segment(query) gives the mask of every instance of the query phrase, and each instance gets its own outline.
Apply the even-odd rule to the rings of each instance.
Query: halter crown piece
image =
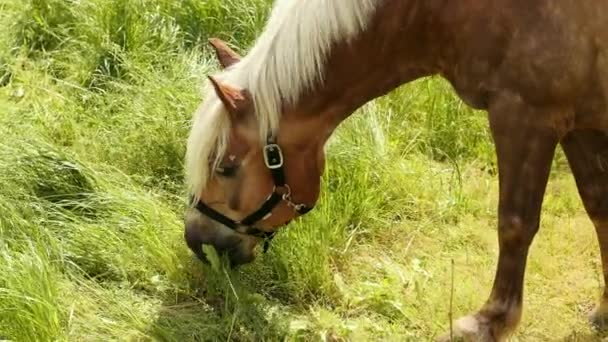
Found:
[[[267,138],[267,143],[263,148],[263,153],[265,165],[269,169],[274,182],[273,190],[270,194],[257,210],[239,221],[236,221],[215,210],[208,206],[199,199],[197,203],[192,203],[197,210],[202,214],[219,223],[233,230],[237,231],[239,227],[246,227],[245,235],[246,234],[265,239],[264,246],[264,254],[268,250],[270,243],[276,232],[267,232],[252,226],[256,223],[271,216],[274,208],[283,200],[298,213],[302,216],[314,208],[301,203],[294,203],[291,198],[291,189],[285,181],[284,162],[282,151],[280,147],[276,142],[276,138],[272,135]]]

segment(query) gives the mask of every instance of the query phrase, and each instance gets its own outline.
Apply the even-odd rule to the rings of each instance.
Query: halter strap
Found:
[[[274,182],[274,186],[272,192],[266,199],[258,209],[240,221],[236,221],[213,209],[200,200],[197,201],[194,207],[202,214],[223,225],[233,230],[237,231],[239,227],[243,226],[247,227],[246,234],[262,238],[264,238],[264,254],[268,250],[271,241],[275,235],[275,232],[266,232],[252,226],[256,223],[271,216],[274,208],[282,201],[286,201],[288,205],[301,215],[308,213],[313,208],[300,203],[300,204],[293,203],[291,199],[291,190],[285,181],[285,175],[283,165],[283,158],[282,151],[280,147],[273,136],[269,136],[267,143],[263,148],[263,153],[265,165],[269,169]]]

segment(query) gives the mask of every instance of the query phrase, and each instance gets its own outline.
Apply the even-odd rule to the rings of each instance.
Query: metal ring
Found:
[[[284,188],[285,190],[285,192],[281,194],[282,193],[278,193],[282,196],[282,199],[286,201],[290,201],[291,195],[291,188],[286,184],[283,185],[278,187],[274,186],[273,192],[276,192],[278,188]]]

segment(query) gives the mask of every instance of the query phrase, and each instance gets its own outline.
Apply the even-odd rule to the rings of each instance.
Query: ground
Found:
[[[329,341],[428,340],[448,329],[450,320],[479,308],[490,293],[497,255],[496,217],[497,183],[495,158],[484,112],[469,110],[454,94],[448,83],[438,78],[422,79],[364,106],[340,127],[327,146],[328,163],[320,202],[311,213],[279,233],[267,255],[260,252],[255,263],[231,270],[208,249],[211,265],[202,264],[193,258],[182,239],[182,216],[187,196],[183,182],[183,157],[191,116],[201,99],[200,87],[207,74],[217,71],[217,65],[205,42],[208,37],[218,36],[245,52],[262,28],[271,2],[260,0],[189,1],[149,0],[6,0],[0,3],[0,246],[0,337],[15,341],[197,340],[274,341],[324,340]],[[598,247],[592,226],[583,209],[562,152],[557,153],[544,205],[541,227],[530,254],[526,278],[523,320],[512,341],[594,341],[603,338],[588,326],[586,316],[598,300],[603,285]]]

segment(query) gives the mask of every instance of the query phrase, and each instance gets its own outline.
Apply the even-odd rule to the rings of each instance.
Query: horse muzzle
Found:
[[[189,208],[186,213],[184,237],[188,246],[202,262],[208,262],[202,248],[204,244],[213,246],[220,255],[227,255],[232,266],[240,265],[252,262],[255,258],[254,249],[257,243],[257,239],[253,236],[240,233],[225,226],[213,220],[202,214],[194,208]]]

